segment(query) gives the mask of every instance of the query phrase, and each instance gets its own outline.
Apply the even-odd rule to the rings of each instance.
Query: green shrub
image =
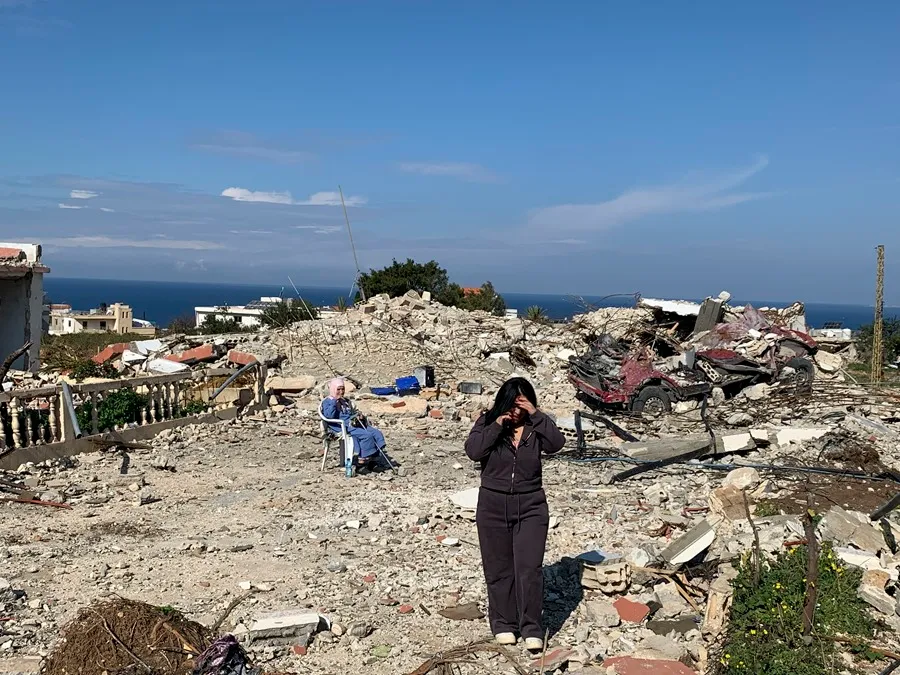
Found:
[[[728,631],[720,652],[711,664],[711,672],[720,675],[736,673],[767,675],[824,675],[844,670],[834,642],[827,638],[838,636],[865,639],[873,636],[875,625],[867,610],[867,605],[856,596],[862,573],[858,569],[844,566],[827,542],[821,548],[818,561],[817,601],[814,618],[813,640],[808,643],[803,639],[803,617],[807,588],[807,570],[808,560],[806,547],[796,547],[780,553],[773,560],[762,563],[759,584],[755,585],[752,556],[744,556],[734,583],[734,594]],[[864,646],[853,650],[866,656]]]
[[[79,359],[70,369],[69,374],[75,381],[80,382],[89,378],[95,378],[118,379],[120,374],[110,363],[98,364],[90,359]]]
[[[98,426],[100,432],[127,424],[141,421],[142,412],[148,405],[148,399],[138,394],[132,389],[121,389],[107,394],[100,403],[97,410]],[[76,412],[78,423],[83,433],[87,435],[92,433],[92,423],[93,403],[89,400],[79,406]]]
[[[282,328],[301,321],[312,320],[318,318],[318,310],[312,305],[303,300],[297,299],[282,300],[276,304],[266,307],[261,317],[261,323],[267,327]]]
[[[450,281],[448,272],[433,260],[423,264],[408,259],[402,263],[394,260],[391,265],[379,270],[372,270],[360,276],[359,284],[368,297],[380,294],[386,294],[391,297],[399,297],[412,290],[420,293],[429,292],[434,300],[444,305],[457,307],[471,311],[480,310],[503,316],[506,309],[506,304],[502,296],[497,293],[490,282],[485,283],[474,293],[466,294],[461,286]]]
[[[192,399],[185,402],[179,409],[180,415],[184,417],[202,414],[209,410],[209,404],[197,399]]]

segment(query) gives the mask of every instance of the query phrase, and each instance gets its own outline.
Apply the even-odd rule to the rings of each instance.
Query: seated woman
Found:
[[[349,400],[345,398],[345,381],[338,377],[329,382],[329,397],[322,402],[322,414],[329,419],[341,419],[347,427],[348,432],[354,440],[354,446],[362,464],[367,466],[371,463],[377,463],[379,452],[386,447],[385,438],[381,431],[368,425],[366,418],[355,409]],[[341,429],[339,425],[334,423],[329,423],[329,428],[340,434]]]

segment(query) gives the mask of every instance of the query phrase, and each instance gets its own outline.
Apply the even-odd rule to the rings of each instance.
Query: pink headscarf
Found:
[[[334,378],[328,382],[328,387],[330,395],[330,398],[337,399],[338,397],[337,391],[340,387],[344,387],[345,383],[344,379],[340,378]]]

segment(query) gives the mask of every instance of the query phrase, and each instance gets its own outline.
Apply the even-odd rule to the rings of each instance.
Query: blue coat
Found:
[[[322,402],[322,414],[329,419],[339,419],[344,422],[350,435],[354,439],[355,453],[362,458],[367,458],[376,454],[386,446],[385,438],[381,431],[371,426],[360,427],[350,424],[357,413],[348,399],[336,399],[328,397]],[[341,425],[334,423],[328,423],[329,428],[336,433],[341,433]]]

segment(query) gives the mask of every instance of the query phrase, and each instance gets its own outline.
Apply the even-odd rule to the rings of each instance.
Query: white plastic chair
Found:
[[[345,422],[340,419],[330,419],[325,417],[322,410],[322,405],[321,403],[318,410],[323,428],[323,457],[321,471],[325,470],[328,455],[332,442],[337,441],[342,451],[340,457],[343,464],[348,456],[353,457],[355,454],[354,441],[348,430]],[[341,431],[339,432],[331,428],[330,424],[340,425]]]

